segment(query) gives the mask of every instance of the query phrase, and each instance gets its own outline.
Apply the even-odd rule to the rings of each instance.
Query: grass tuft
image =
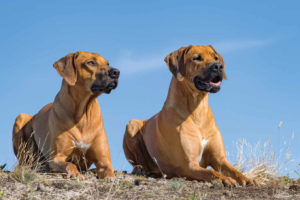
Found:
[[[3,171],[7,164],[6,163],[2,165],[0,165],[0,172]]]
[[[18,152],[17,156],[18,160],[18,164],[15,168],[13,172],[11,173],[11,177],[17,181],[26,184],[32,181],[36,178],[38,177],[38,172],[43,171],[46,165],[46,161],[43,160],[40,154],[39,154],[34,150],[34,146],[30,140],[26,141],[28,142],[21,142],[21,143],[18,148]]]
[[[17,181],[22,183],[26,184],[32,181],[38,177],[38,173],[35,171],[27,167],[23,166],[17,166],[14,171],[11,175],[12,178]]]
[[[294,171],[294,172],[298,177],[299,179],[300,177],[300,164],[299,164]]]
[[[179,191],[183,188],[183,184],[178,182],[178,181],[174,182],[173,182],[171,186],[172,190],[175,191]]]
[[[277,150],[274,149],[269,138],[263,143],[259,141],[254,145],[251,144],[244,139],[239,140],[236,145],[237,147],[237,154],[236,161],[234,166],[240,171],[244,173],[248,178],[260,180],[263,183],[267,183],[273,180],[277,177],[286,173],[288,174],[287,167],[290,163],[294,161],[291,157],[293,155],[289,152],[290,142],[287,142],[287,139],[282,136],[280,139],[280,143],[278,146]],[[282,121],[278,124],[279,134],[280,138],[280,128],[282,125]],[[294,138],[294,133],[292,133],[291,140]]]
[[[188,200],[196,200],[200,199],[197,194],[195,190],[192,195],[188,197]]]

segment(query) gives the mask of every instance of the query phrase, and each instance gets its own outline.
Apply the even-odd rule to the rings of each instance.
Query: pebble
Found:
[[[298,185],[290,185],[289,189],[292,190],[296,191],[300,191],[300,186]]]
[[[47,190],[45,186],[42,184],[38,184],[37,188],[35,189],[38,191],[45,192]]]

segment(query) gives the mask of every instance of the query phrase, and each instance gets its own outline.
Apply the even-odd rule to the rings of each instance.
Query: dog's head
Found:
[[[221,83],[224,77],[226,80],[226,76],[224,72],[225,68],[224,60],[220,54],[218,54],[212,46],[194,46],[192,45],[187,47],[183,47],[169,54],[165,59],[169,69],[178,81],[185,82],[193,88],[199,91],[210,92],[214,93],[220,90]]]
[[[104,92],[105,93],[110,93],[112,89],[114,89],[117,87],[119,75],[120,74],[119,70],[110,66],[109,65],[108,61],[98,54],[94,53],[84,52],[78,52],[76,53],[71,53],[54,63],[54,67],[57,71],[64,79],[70,86],[74,86],[82,88],[90,92],[95,95],[99,95]]]

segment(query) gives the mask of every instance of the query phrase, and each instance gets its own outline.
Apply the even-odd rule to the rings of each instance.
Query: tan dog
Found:
[[[83,170],[87,170],[93,162],[96,165],[98,178],[114,177],[114,170],[111,163],[110,152],[106,134],[104,128],[100,107],[96,99],[101,93],[108,93],[117,86],[119,74],[119,70],[110,67],[108,61],[98,54],[85,52],[78,52],[69,54],[55,63],[54,66],[57,71],[63,78],[62,86],[53,103],[51,103],[42,108],[36,115],[20,114],[16,119],[13,130],[13,148],[19,162],[23,162],[25,151],[20,147],[25,144],[33,149],[34,159],[41,159],[39,156],[48,161],[51,171],[65,172],[70,177],[77,176],[82,177],[77,168],[78,167]]]
[[[236,184],[236,180],[240,185],[245,185],[251,183],[259,183],[258,181],[249,179],[235,169],[226,159],[226,154],[221,134],[216,124],[211,110],[208,104],[208,92],[216,93],[220,88],[221,82],[224,76],[224,62],[222,57],[210,46],[190,46],[183,47],[167,56],[165,60],[170,70],[174,75],[171,82],[167,99],[161,111],[147,121],[131,120],[127,125],[123,143],[124,152],[128,161],[135,167],[132,173],[138,173],[139,170],[148,175],[158,175],[165,174],[169,177],[177,176],[192,179],[204,181],[210,181],[214,179],[220,179],[226,185],[231,185]],[[210,165],[213,169],[205,169]]]

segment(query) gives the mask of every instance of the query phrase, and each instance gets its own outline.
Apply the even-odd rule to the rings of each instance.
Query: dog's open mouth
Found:
[[[214,93],[219,91],[221,86],[222,80],[221,76],[216,76],[210,80],[206,81],[202,80],[199,76],[196,76],[194,79],[194,84],[197,89],[201,91],[211,92]]]
[[[220,87],[222,81],[220,77],[221,76],[217,76],[210,81],[209,82],[210,85],[216,87]]]

